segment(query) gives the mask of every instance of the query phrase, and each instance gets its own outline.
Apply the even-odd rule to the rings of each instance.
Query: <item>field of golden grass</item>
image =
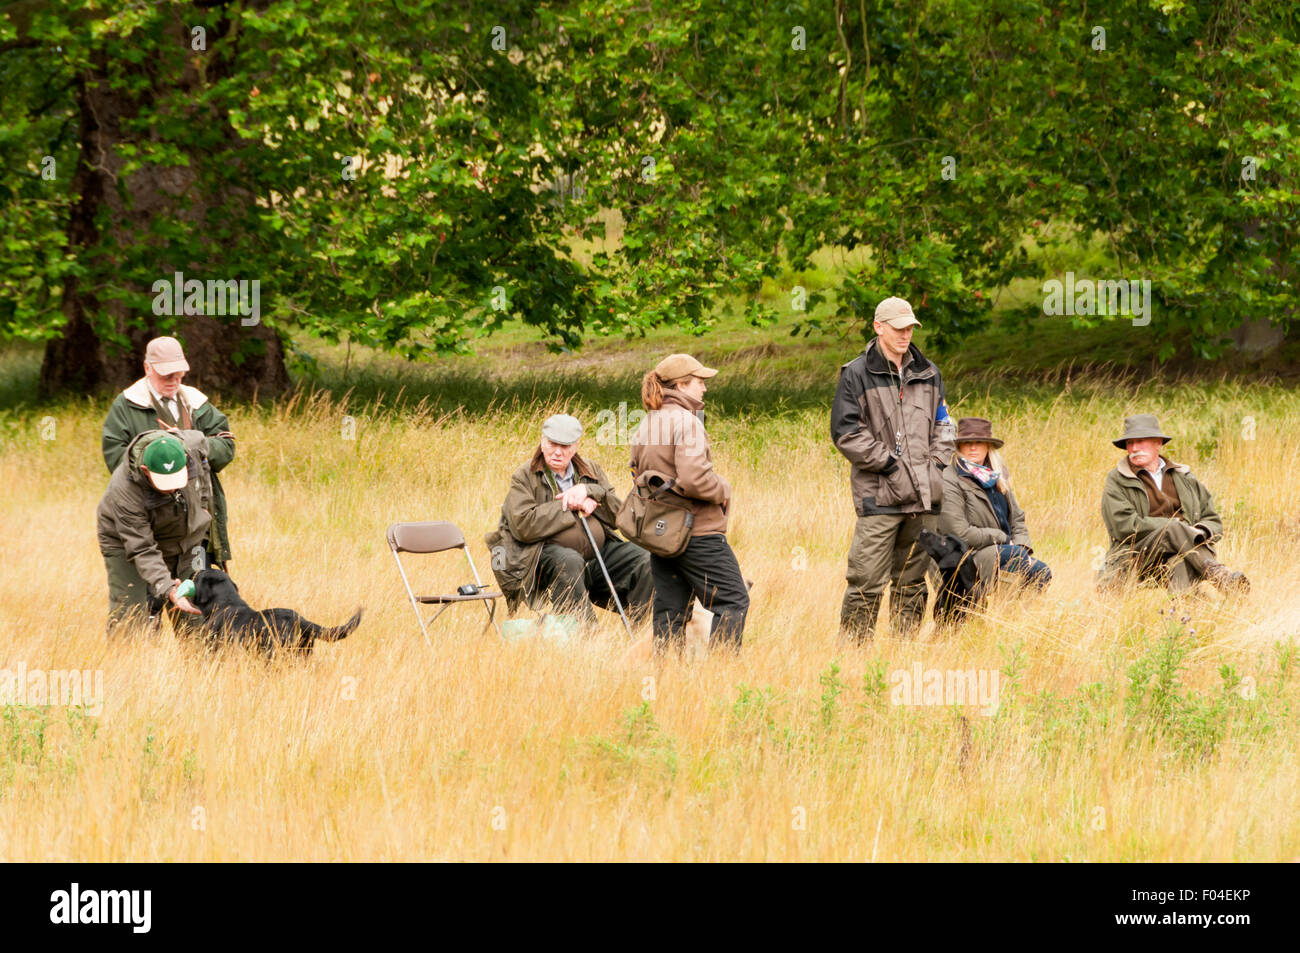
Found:
[[[826,407],[727,412],[724,398],[709,417],[717,466],[735,488],[730,539],[755,590],[741,655],[655,662],[633,659],[616,615],[581,643],[499,642],[475,605],[451,609],[424,644],[383,537],[392,521],[450,519],[464,528],[481,571],[489,571],[482,534],[495,524],[510,472],[532,452],[541,419],[559,409],[579,414],[590,426],[583,447],[627,491],[626,446],[596,440],[597,403],[577,392],[462,412],[304,395],[264,407],[228,407],[239,452],[223,476],[231,508],[232,574],[252,606],[288,606],[329,625],[365,606],[359,631],[304,661],[265,662],[236,651],[210,656],[170,637],[105,642],[106,589],[93,512],[107,480],[97,448],[105,401],[71,403],[9,426],[0,471],[0,670],[103,670],[102,711],[27,703],[0,706],[0,860],[936,860],[1143,861],[1271,860],[1300,858],[1300,693],[1294,668],[1300,592],[1300,398],[1281,388],[1208,384],[1121,390],[1107,386],[951,396],[954,415],[989,415],[1002,436],[1037,550],[1056,575],[1045,595],[999,594],[959,632],[893,641],[886,620],[871,647],[842,645],[835,634],[852,519],[845,462],[829,444]],[[1169,448],[1213,489],[1228,531],[1219,555],[1254,582],[1248,597],[1203,593],[1176,601],[1151,588],[1103,599],[1092,588],[1092,566],[1105,541],[1097,500],[1123,414],[1152,410],[1178,439]],[[897,705],[897,675],[921,668],[997,673],[996,712],[970,705]],[[406,556],[427,590],[468,580],[463,560]]]

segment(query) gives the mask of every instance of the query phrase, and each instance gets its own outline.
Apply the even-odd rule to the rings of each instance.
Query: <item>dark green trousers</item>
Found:
[[[104,556],[109,588],[109,611],[107,631],[110,638],[123,633],[127,628],[144,624],[150,621],[150,588],[124,553]],[[168,601],[158,613],[168,613],[177,634],[192,634],[197,617],[178,611]],[[174,578],[185,579],[194,575],[193,557],[189,554],[182,554],[173,558],[163,557]],[[157,618],[152,624],[157,625]]]
[[[1195,528],[1182,520],[1170,520],[1161,531],[1150,533],[1136,541],[1134,567],[1140,576],[1156,578],[1165,583],[1171,591],[1179,592],[1188,590],[1205,575],[1209,564],[1215,562],[1215,550],[1209,543],[1197,543]]]
[[[543,544],[538,571],[538,587],[559,611],[572,612],[589,621],[595,618],[590,606],[594,604],[613,612],[617,610],[596,558],[587,560],[575,550],[555,543]],[[634,621],[648,613],[654,595],[649,552],[633,543],[608,537],[600,553],[629,619]]]
[[[895,637],[908,638],[921,626],[928,594],[924,577],[931,558],[916,542],[922,529],[936,529],[937,517],[930,514],[876,515],[858,517],[849,555],[846,576],[847,585],[841,607],[841,633],[861,641],[869,640],[873,635],[886,583],[891,584],[890,607]]]

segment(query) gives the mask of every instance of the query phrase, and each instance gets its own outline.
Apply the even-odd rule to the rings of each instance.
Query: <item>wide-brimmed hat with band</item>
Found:
[[[668,382],[691,376],[707,379],[716,375],[718,370],[706,367],[692,356],[685,354],[672,354],[661,361],[654,369],[656,375],[663,381]]]
[[[1126,443],[1130,440],[1153,438],[1161,439],[1163,443],[1168,443],[1172,438],[1162,432],[1156,416],[1151,414],[1141,414],[1126,417],[1124,423],[1124,432],[1121,437],[1112,441],[1113,445],[1120,449],[1126,449]]]
[[[954,440],[955,444],[974,442],[986,443],[995,448],[1003,447],[1004,441],[993,436],[990,421],[984,418],[972,417],[963,417],[958,420],[956,435]]]

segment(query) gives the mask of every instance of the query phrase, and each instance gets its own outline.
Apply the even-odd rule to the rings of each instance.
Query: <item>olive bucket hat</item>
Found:
[[[1172,438],[1162,432],[1156,416],[1151,414],[1141,414],[1126,417],[1124,423],[1124,433],[1118,438],[1112,441],[1114,446],[1120,449],[1126,449],[1127,441],[1131,440],[1151,438],[1161,439],[1163,443],[1168,443]]]

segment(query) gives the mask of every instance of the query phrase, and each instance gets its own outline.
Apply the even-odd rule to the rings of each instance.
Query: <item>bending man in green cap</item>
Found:
[[[1216,560],[1213,546],[1222,536],[1222,522],[1210,494],[1185,465],[1174,463],[1162,454],[1162,447],[1172,439],[1162,432],[1155,415],[1143,414],[1125,418],[1124,433],[1112,443],[1126,454],[1106,478],[1101,511],[1112,542],[1096,584],[1103,589],[1122,584],[1128,577],[1155,578],[1167,584],[1172,591],[1184,591],[1204,578],[1220,589],[1249,590],[1249,583],[1244,573],[1232,571]]]
[[[572,415],[556,414],[544,421],[540,443],[529,461],[514,472],[498,529],[485,537],[492,555],[492,567],[511,612],[521,600],[534,607],[545,599],[562,612],[574,612],[586,623],[594,622],[593,603],[611,611],[616,609],[592,545],[593,538],[624,608],[634,623],[648,613],[653,596],[649,551],[616,535],[615,522],[622,503],[601,467],[576,454],[583,427]],[[593,536],[589,538],[579,519],[584,517]]]
[[[160,607],[187,615],[173,615],[173,625],[180,631],[199,611],[177,590],[181,582],[207,566],[205,543],[212,523],[213,491],[207,455],[207,437],[198,430],[165,431],[153,430],[138,434],[129,444],[97,509],[98,539],[107,570],[110,600],[108,629],[110,636],[134,614],[137,620],[155,616]]]

